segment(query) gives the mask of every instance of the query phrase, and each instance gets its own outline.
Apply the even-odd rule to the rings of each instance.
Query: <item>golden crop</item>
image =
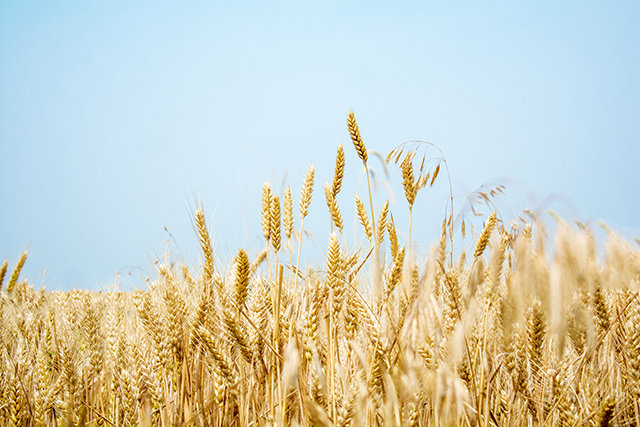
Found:
[[[462,219],[450,210],[443,222],[441,237],[431,254],[413,254],[410,225],[407,246],[401,246],[388,203],[375,212],[370,192],[365,203],[356,195],[354,204],[369,246],[361,250],[348,249],[337,198],[345,172],[344,150],[339,146],[333,181],[324,188],[332,226],[326,260],[320,269],[299,268],[304,223],[314,191],[314,169],[308,171],[299,197],[299,229],[294,229],[294,198],[288,188],[281,203],[266,183],[262,195],[262,228],[266,243],[261,253],[250,255],[241,249],[227,269],[218,268],[202,208],[194,213],[204,263],[195,272],[179,261],[159,260],[148,290],[131,292],[45,292],[18,280],[26,252],[5,282],[7,261],[0,271],[0,424],[4,426],[419,426],[640,426],[640,252],[611,232],[600,256],[591,229],[559,223],[550,243],[541,222],[531,214],[506,225],[497,213],[490,214],[474,242]],[[411,215],[417,193],[445,174],[445,160],[418,165],[416,148],[405,145],[391,152],[386,161],[399,165]],[[348,129],[358,155],[367,169],[368,154],[352,111],[348,113]],[[454,257],[453,243],[470,247]]]

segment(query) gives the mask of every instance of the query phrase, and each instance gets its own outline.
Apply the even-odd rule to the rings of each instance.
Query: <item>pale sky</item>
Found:
[[[346,146],[345,186],[339,197],[352,245],[364,243],[359,227],[354,235],[353,194],[366,198],[366,181],[346,128],[347,112],[354,109],[367,148],[385,154],[405,140],[426,140],[438,145],[447,159],[454,192],[463,201],[469,191],[501,183],[508,187],[499,207],[506,218],[524,208],[556,210],[569,221],[602,222],[634,237],[640,230],[640,2],[537,1],[533,2],[416,2],[322,1],[230,2],[0,1],[0,256],[14,266],[22,249],[30,249],[23,276],[48,289],[99,288],[113,284],[118,271],[124,284],[139,286],[152,269],[151,260],[165,251],[168,239],[174,254],[197,263],[200,258],[191,218],[196,202],[203,200],[218,257],[225,262],[242,246],[254,255],[263,244],[260,222],[260,191],[265,180],[280,194],[291,184],[296,204],[306,169],[312,163],[316,169],[316,186],[307,223],[315,239],[305,241],[306,256],[312,258],[326,251],[328,220],[322,185],[331,180],[338,143]],[[417,197],[413,240],[421,248],[437,238],[447,199],[449,185],[443,180]],[[406,230],[406,206],[397,169],[390,167],[388,180],[396,198],[392,208],[399,227]],[[389,195],[381,185],[375,198],[377,210]],[[385,176],[376,159],[369,161],[378,177]]]

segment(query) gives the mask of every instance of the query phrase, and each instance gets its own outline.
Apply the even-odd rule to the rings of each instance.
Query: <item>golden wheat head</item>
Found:
[[[368,158],[367,150],[362,139],[357,122],[356,122],[354,113],[351,109],[348,114],[348,129],[352,140],[358,155],[365,165],[366,165]]]

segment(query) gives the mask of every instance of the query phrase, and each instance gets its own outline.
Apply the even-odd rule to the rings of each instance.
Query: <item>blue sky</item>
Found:
[[[296,200],[308,164],[316,167],[316,189],[307,222],[315,238],[305,247],[311,259],[325,251],[329,225],[321,184],[331,180],[336,149],[343,142],[347,156],[345,187],[339,197],[353,245],[363,242],[359,229],[354,235],[353,192],[366,196],[366,181],[346,129],[346,113],[353,108],[367,148],[385,154],[405,140],[425,140],[437,144],[447,158],[454,192],[462,203],[469,191],[500,183],[508,187],[499,207],[506,218],[525,208],[556,210],[569,220],[603,221],[623,233],[636,236],[640,230],[640,119],[640,7],[638,2],[357,2],[305,1],[265,2],[36,2],[0,1],[0,257],[14,265],[22,248],[30,249],[24,275],[49,289],[98,288],[112,284],[117,271],[125,284],[137,285],[170,240],[173,252],[196,264],[200,258],[190,217],[198,200],[203,200],[218,255],[223,262],[243,247],[255,253],[261,246],[260,191],[265,180],[279,193],[290,184]],[[414,229],[417,245],[427,245],[437,236],[449,191],[443,181],[418,196]],[[392,208],[400,228],[406,228],[406,210],[397,169],[390,167],[388,181],[395,198]],[[382,185],[375,197],[377,210],[389,195]],[[380,162],[371,162],[379,179],[385,176]]]

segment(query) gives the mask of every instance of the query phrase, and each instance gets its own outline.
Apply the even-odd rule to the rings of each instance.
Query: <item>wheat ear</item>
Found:
[[[293,204],[292,194],[289,186],[285,189],[284,206],[283,225],[285,230],[285,234],[288,239],[291,239],[293,232],[294,227]]]
[[[388,224],[387,222],[387,227],[389,235],[390,245],[390,250],[392,258],[395,259],[399,248],[398,238],[392,213],[390,217]]]
[[[357,122],[356,122],[354,113],[351,109],[348,114],[348,119],[347,123],[349,132],[353,143],[356,149],[358,155],[362,161],[366,166],[368,158],[367,150],[362,139]]]
[[[531,372],[536,381],[539,377],[539,373],[543,368],[543,356],[545,348],[545,344],[547,335],[547,326],[546,317],[542,309],[541,303],[536,297],[532,302],[527,314],[527,326],[528,350]]]
[[[610,325],[610,320],[609,311],[606,299],[603,291],[601,286],[597,285],[594,291],[592,301],[594,311],[598,334],[602,340],[609,329]]]
[[[430,186],[432,187],[439,173],[440,169],[440,164],[438,164],[434,172],[430,182]]]
[[[195,220],[199,239],[204,258],[204,264],[202,278],[206,293],[210,296],[211,288],[211,284],[214,272],[213,251],[208,230],[206,224],[204,214],[202,208],[197,208],[195,214]]]
[[[300,211],[301,219],[304,219],[308,214],[308,210],[311,200],[313,191],[314,179],[314,166],[309,166],[306,174],[301,192],[300,201]]]
[[[270,202],[270,235],[272,246],[275,252],[277,258],[277,254],[281,247],[281,211],[279,197],[276,195],[272,195]]]
[[[377,235],[377,245],[380,246],[384,240],[384,236],[385,230],[387,223],[387,217],[389,213],[389,201],[387,200],[384,205],[380,212],[379,217],[378,225],[377,226],[378,230]]]
[[[0,292],[2,289],[2,287],[7,270],[8,266],[8,262],[5,258],[5,260],[0,268]]]
[[[496,212],[493,212],[489,217],[486,222],[484,227],[478,240],[476,246],[474,253],[474,258],[477,259],[482,255],[488,244],[491,234],[492,230],[495,225],[497,221]]]
[[[328,254],[327,269],[327,286],[330,292],[331,306],[329,314],[328,346],[330,358],[329,375],[331,394],[331,399],[332,403],[331,407],[332,415],[335,419],[336,408],[335,381],[334,337],[336,333],[336,318],[341,305],[343,290],[342,280],[339,276],[341,268],[341,261],[339,244],[336,234],[332,233],[330,239]]]
[[[262,188],[261,207],[261,223],[264,237],[267,242],[267,246],[269,240],[271,236],[271,209],[270,205],[272,196],[270,187],[268,183],[264,183]]]
[[[404,246],[398,250],[395,255],[394,258],[393,266],[385,287],[384,297],[382,302],[383,304],[387,301],[389,297],[393,292],[400,279],[404,263],[405,255],[405,248]]]
[[[341,214],[336,200],[333,196],[332,187],[326,182],[324,187],[325,191],[326,201],[331,217],[332,223],[342,232],[343,224]]]
[[[27,251],[23,251],[18,261],[18,262],[11,275],[9,281],[7,285],[7,294],[11,294],[14,288],[17,283],[19,275],[26,261],[28,253]]]
[[[357,214],[360,222],[363,225],[365,233],[370,243],[371,242],[372,232],[371,225],[369,221],[367,213],[363,203],[360,199],[356,193],[355,197],[355,201],[357,210]]]
[[[415,153],[411,152],[406,154],[404,159],[401,165],[403,182],[402,182],[405,192],[405,196],[409,204],[409,208],[411,209],[415,201],[417,191],[417,187],[415,182],[412,163],[414,154]]]
[[[248,257],[246,253],[243,249],[239,249],[238,254],[236,257],[235,294],[236,303],[238,310],[241,310],[244,305],[247,298],[249,281],[251,269]]]
[[[344,151],[342,143],[338,147],[337,151],[335,168],[332,185],[332,191],[334,198],[337,196],[341,189],[343,177],[344,177],[345,159]]]

